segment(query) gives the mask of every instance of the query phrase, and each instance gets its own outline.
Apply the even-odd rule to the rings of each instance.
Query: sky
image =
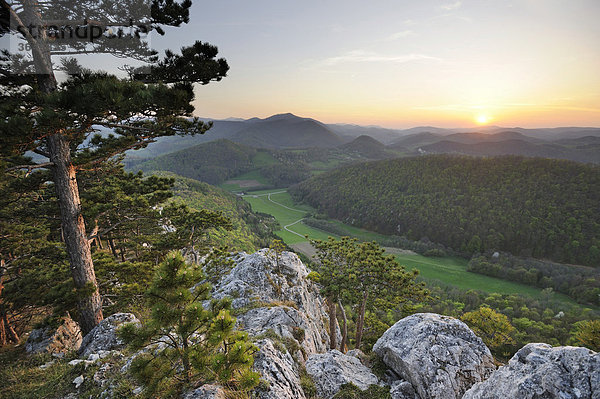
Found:
[[[195,101],[196,115],[218,119],[232,117],[251,118],[289,112],[329,123],[347,123],[402,128],[429,125],[441,127],[468,127],[480,125],[495,125],[510,127],[600,126],[600,0],[303,0],[222,0],[210,2],[194,0],[189,24],[176,28],[168,28],[164,37],[153,35],[151,45],[157,49],[176,49],[199,40],[216,45],[231,67],[227,77],[221,81],[198,87]],[[122,58],[98,64],[102,67],[124,63]]]
[[[600,126],[600,0],[375,0],[371,1],[341,0],[300,1],[280,0],[224,0],[216,2],[194,2],[190,24],[182,28],[170,29],[165,37],[152,40],[157,48],[194,43],[197,39],[219,46],[220,54],[228,60],[232,70],[223,81],[199,87],[195,103],[197,115],[216,118],[265,116],[287,112],[331,123],[371,124],[398,128],[425,125],[461,127],[483,124],[530,127],[575,126]]]

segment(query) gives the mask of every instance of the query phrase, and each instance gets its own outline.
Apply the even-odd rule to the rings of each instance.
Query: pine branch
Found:
[[[54,166],[54,162],[45,162],[47,163],[28,165],[19,165],[15,166],[5,169],[5,172],[9,172],[11,171],[23,169],[27,169],[28,171],[26,175],[27,176],[33,171],[31,170],[42,168],[48,168]]]

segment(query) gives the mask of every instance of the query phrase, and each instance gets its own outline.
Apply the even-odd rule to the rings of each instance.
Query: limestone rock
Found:
[[[211,384],[207,384],[195,389],[184,396],[184,399],[226,399],[225,393],[222,387],[218,385]]]
[[[402,380],[398,380],[391,385],[390,394],[392,399],[420,399],[416,393],[413,387],[409,382]]]
[[[54,331],[48,327],[33,330],[26,341],[25,348],[28,353],[50,353],[54,354],[65,353],[71,351],[75,351],[80,348],[82,341],[82,335],[78,324],[68,316],[63,317],[61,325]]]
[[[125,345],[117,336],[116,332],[119,327],[126,323],[139,323],[139,321],[132,313],[116,313],[103,320],[84,337],[79,351],[82,358],[87,358],[92,354],[121,348]]]
[[[536,398],[553,399],[575,399],[579,398],[600,399],[600,354],[585,348],[575,347],[558,347],[554,348],[547,344],[535,343],[530,343],[517,352],[506,366],[502,366],[497,370],[485,381],[475,385],[465,393],[463,399],[532,399]]]
[[[236,266],[214,286],[213,297],[218,299],[228,296],[233,298],[233,307],[239,309],[246,307],[254,308],[238,316],[238,326],[254,336],[263,334],[272,329],[280,336],[295,339],[307,355],[324,352],[328,349],[329,337],[327,324],[329,319],[323,299],[320,295],[316,286],[305,277],[310,273],[295,253],[283,252],[280,257],[278,266],[275,258],[268,249],[263,249],[253,254],[240,253],[233,257]],[[335,332],[341,338],[338,327]]]
[[[261,379],[266,382],[267,388],[261,388],[257,389],[257,393],[260,399],[306,399],[305,395],[301,387],[299,377],[299,372],[297,365],[292,357],[289,353],[284,353],[277,349],[275,347],[270,339],[263,339],[255,343],[260,350],[255,356],[254,370],[262,375]]]
[[[486,379],[495,369],[492,355],[481,339],[474,334],[463,322],[450,317],[426,313],[421,313],[404,318],[387,330],[372,348],[382,358],[386,365],[411,384],[421,399],[459,399],[473,385]]]
[[[346,355],[336,350],[331,350],[324,354],[316,354],[309,357],[306,363],[306,371],[312,378],[315,383],[319,396],[328,399],[333,397],[339,390],[342,385],[348,383],[352,383],[362,390],[366,390],[371,385],[378,383],[378,378],[355,357]]]

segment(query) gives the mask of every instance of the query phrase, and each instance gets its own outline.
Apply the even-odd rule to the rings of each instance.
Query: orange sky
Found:
[[[328,122],[371,124],[397,128],[425,125],[448,127],[477,126],[477,121],[509,127],[600,126],[600,4],[599,0],[448,0],[383,0],[376,2],[349,0],[286,2],[271,0],[251,2],[237,0],[195,5],[190,24],[152,44],[169,46],[199,39],[216,44],[231,66],[229,76],[222,81],[198,88],[196,106],[198,115],[213,118],[266,116],[287,112]]]

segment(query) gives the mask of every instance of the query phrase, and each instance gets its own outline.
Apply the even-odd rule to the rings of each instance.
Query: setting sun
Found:
[[[476,123],[480,125],[484,125],[490,122],[491,118],[489,115],[484,114],[480,114],[475,117],[475,119]]]

